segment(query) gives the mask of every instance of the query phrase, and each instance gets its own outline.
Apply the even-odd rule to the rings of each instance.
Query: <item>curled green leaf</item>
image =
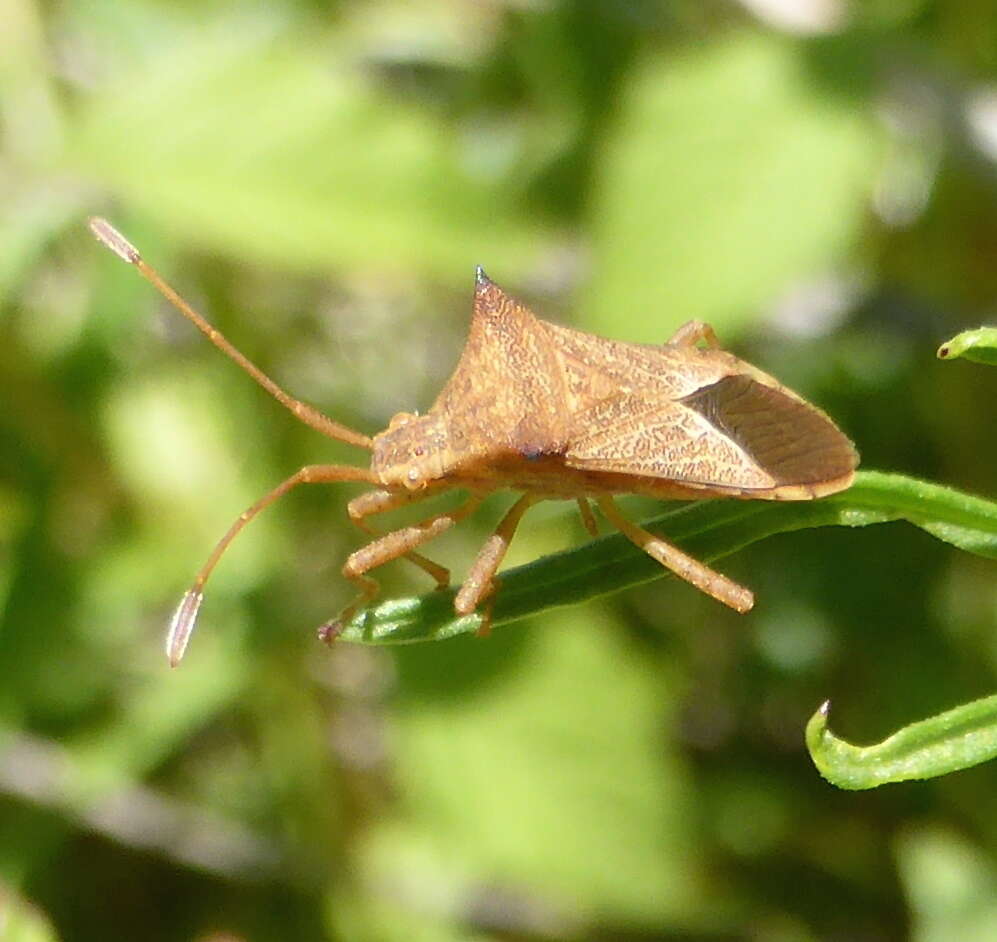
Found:
[[[658,516],[643,525],[705,562],[713,561],[773,534],[823,526],[857,527],[902,520],[926,530],[937,538],[976,555],[997,559],[997,503],[901,475],[867,471],[857,474],[854,485],[846,491],[817,501],[785,502],[714,500],[682,505]],[[502,573],[492,617],[495,628],[557,606],[573,604],[669,575],[622,535],[612,535]],[[407,643],[442,639],[479,629],[481,615],[456,616],[453,609],[454,592],[446,589],[421,596],[388,600],[358,611],[338,636],[342,640],[373,644]]]
[[[982,327],[961,332],[939,347],[937,353],[938,359],[948,359],[963,358],[977,362],[993,365],[997,365],[997,327]]]
[[[836,737],[828,728],[829,702],[825,702],[812,717],[806,728],[807,748],[819,772],[828,782],[842,789],[855,790],[866,789],[889,783],[930,778],[971,767],[997,756],[997,694],[962,705],[930,718],[910,724],[877,744],[861,747]]]

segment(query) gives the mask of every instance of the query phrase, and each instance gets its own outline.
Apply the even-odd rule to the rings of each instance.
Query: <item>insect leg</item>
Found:
[[[363,468],[335,465],[310,465],[302,468],[271,491],[241,514],[218,543],[205,563],[197,574],[191,588],[186,592],[171,621],[166,643],[167,653],[171,666],[176,666],[182,657],[194,627],[197,615],[203,596],[203,588],[211,573],[229,545],[238,534],[257,514],[296,486],[303,483],[327,483],[343,481],[358,481],[370,483],[374,481],[370,471]]]
[[[720,345],[712,326],[702,321],[692,320],[679,327],[667,342],[669,345],[684,346],[694,346],[701,341],[705,341],[708,348],[718,348]]]
[[[637,546],[665,567],[700,590],[740,613],[748,612],[753,606],[755,600],[751,592],[683,552],[679,549],[628,520],[622,515],[610,496],[600,496],[597,502],[604,516]]]
[[[594,538],[599,536],[598,526],[587,498],[583,497],[578,497],[577,502],[583,524],[587,532]]]
[[[336,618],[320,627],[318,633],[320,639],[330,644],[338,636],[344,624],[348,623],[361,606],[372,599],[379,592],[379,585],[376,580],[368,576],[368,572],[407,554],[417,547],[439,536],[475,510],[483,500],[483,496],[473,495],[463,504],[453,510],[437,514],[421,523],[394,531],[382,536],[351,554],[342,568],[342,574],[359,588],[359,595]]]
[[[496,589],[494,576],[504,557],[517,527],[527,509],[540,499],[537,495],[526,493],[508,511],[494,532],[483,545],[454,600],[454,607],[457,614],[466,615],[474,611],[484,599],[492,595]],[[487,635],[490,629],[490,607],[478,632],[479,636]]]
[[[429,497],[431,494],[424,492],[394,492],[386,490],[367,491],[350,501],[347,508],[348,515],[355,526],[369,535],[376,537],[381,535],[364,521],[367,516],[389,511]],[[437,588],[448,588],[450,581],[450,573],[448,569],[415,552],[409,552],[403,556],[426,573],[437,582]]]

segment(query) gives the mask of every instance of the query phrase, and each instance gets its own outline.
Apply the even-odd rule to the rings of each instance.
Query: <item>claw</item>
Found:
[[[318,629],[317,634],[318,640],[330,646],[335,642],[342,633],[344,626],[342,618],[336,618],[325,623]]]

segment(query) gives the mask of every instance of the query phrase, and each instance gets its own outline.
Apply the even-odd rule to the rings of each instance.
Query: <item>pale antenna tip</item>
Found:
[[[481,289],[488,287],[492,284],[491,280],[486,273],[484,269],[480,264],[476,266],[475,276],[476,288]]]
[[[171,667],[175,668],[183,657],[195,625],[199,609],[204,596],[201,591],[192,589],[185,593],[170,622],[166,640],[166,653]]]
[[[89,228],[97,240],[123,260],[131,264],[139,263],[141,256],[137,249],[106,220],[101,217],[91,217],[88,221]]]

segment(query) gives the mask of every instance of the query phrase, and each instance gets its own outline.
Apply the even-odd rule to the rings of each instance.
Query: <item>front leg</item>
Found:
[[[456,509],[438,514],[416,525],[399,529],[378,538],[350,555],[342,569],[343,575],[358,587],[359,595],[336,618],[320,627],[318,634],[320,640],[330,643],[336,639],[344,626],[352,619],[358,609],[376,596],[380,587],[376,580],[366,574],[372,570],[401,557],[406,556],[417,547],[436,538],[477,509],[484,498],[475,494]]]
[[[376,530],[365,522],[366,517],[396,509],[427,498],[435,493],[417,492],[396,492],[385,490],[374,490],[360,495],[349,502],[347,511],[351,521],[359,529],[371,536],[381,536]],[[415,552],[406,552],[403,556],[435,580],[439,589],[446,589],[450,583],[450,573],[448,569]]]

